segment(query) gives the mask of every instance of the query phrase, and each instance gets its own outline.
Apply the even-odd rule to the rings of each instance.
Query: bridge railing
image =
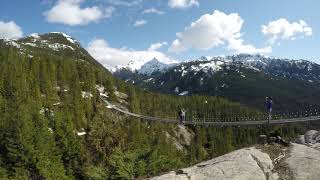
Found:
[[[250,117],[250,116],[225,117],[191,117],[187,116],[185,120],[185,124],[201,125],[230,125],[234,126],[243,125],[258,125],[267,124],[268,114],[264,114],[263,115]],[[280,124],[296,122],[312,121],[320,119],[320,111],[317,109],[309,109],[303,110],[298,112],[272,113],[272,118],[270,124]],[[167,123],[180,123],[178,116],[174,117],[155,117],[138,114],[127,111],[129,110],[122,109],[110,103],[103,98],[101,98],[107,105],[108,108],[111,108],[128,115],[135,117],[144,119],[150,121],[157,121]]]

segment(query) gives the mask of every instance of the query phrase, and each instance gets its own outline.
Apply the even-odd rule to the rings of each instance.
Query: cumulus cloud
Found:
[[[148,8],[150,9],[146,9],[141,13],[146,14],[153,14],[151,13],[156,14],[157,14],[161,15],[166,13],[163,11],[161,11],[155,8]]]
[[[106,8],[105,7],[104,18],[108,18],[112,17],[113,14],[115,10],[115,8],[111,6]]]
[[[161,42],[157,43],[151,44],[148,50],[150,51],[154,51],[159,49],[166,45],[168,45],[167,42]]]
[[[134,6],[141,4],[143,0],[132,0],[134,1],[130,0],[108,0],[109,3],[113,5],[120,6],[125,6],[129,7]]]
[[[169,49],[170,52],[180,52],[185,51],[192,48],[203,50],[207,50],[216,47],[227,44],[229,49],[234,51],[238,53],[248,53],[252,54],[257,53],[266,53],[271,52],[271,47],[267,47],[259,49],[249,44],[244,44],[244,41],[241,37],[241,31],[244,20],[236,13],[226,14],[219,11],[215,11],[211,14],[206,14],[201,17],[183,30],[185,31],[177,33],[177,39],[173,41]]]
[[[95,6],[82,8],[80,5],[85,0],[58,0],[56,4],[48,11],[44,13],[48,22],[55,23],[59,23],[68,25],[72,26],[79,25],[86,25],[92,22],[97,22],[102,19],[111,17],[113,12],[115,9],[112,7],[108,7],[105,9]]]
[[[299,37],[311,36],[312,34],[312,27],[308,26],[306,22],[302,20],[297,21],[299,22],[294,22],[290,23],[287,19],[281,18],[280,19],[270,22],[266,25],[262,25],[261,27],[262,29],[262,33],[270,38],[270,42],[273,43],[279,39],[290,40],[288,39],[293,40]]]
[[[0,21],[0,39],[10,39],[21,38],[23,35],[23,33],[20,26],[19,26],[13,21],[6,22]]]
[[[197,0],[169,0],[168,5],[170,6],[168,7],[175,8],[186,8],[194,6],[199,6],[199,1]]]
[[[254,54],[265,54],[270,53],[272,52],[272,48],[273,47],[269,46],[262,48],[257,48],[252,45],[248,44],[244,44],[244,40],[242,39],[230,39],[229,42],[228,48],[236,53]]]
[[[134,24],[133,26],[136,27],[140,27],[148,23],[147,22],[146,20],[137,20]]]
[[[124,48],[120,49],[114,48],[109,46],[109,44],[103,39],[97,39],[92,41],[91,41],[86,48],[91,55],[108,69],[111,69],[117,66],[124,66],[128,64],[130,60],[143,60],[147,61],[156,58],[160,61],[164,63],[171,63],[176,62],[175,60],[163,53],[158,51],[159,45],[157,47],[151,45],[150,49],[144,50],[139,50],[141,51],[125,49]]]

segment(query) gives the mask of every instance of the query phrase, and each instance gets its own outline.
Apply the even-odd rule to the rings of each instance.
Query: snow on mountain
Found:
[[[132,60],[125,66],[117,66],[111,70],[111,72],[115,72],[120,71],[123,69],[127,69],[131,71],[132,72],[136,72],[139,74],[147,75],[151,75],[152,73],[160,71],[164,71],[171,67],[175,65],[174,63],[169,64],[161,62],[161,61],[155,58],[151,59],[153,60],[145,60],[141,59],[137,60]]]
[[[21,45],[20,47],[20,43],[19,45],[16,40],[12,39],[3,39],[3,41],[4,41],[6,45],[12,46],[17,48],[20,49]]]
[[[74,48],[68,45],[56,43],[52,44],[47,44],[49,48],[50,48],[55,51],[59,51],[59,49],[65,49],[70,48],[68,49],[74,50]]]
[[[209,57],[203,56],[196,59],[169,65],[158,61],[157,59],[154,59],[145,63],[144,61],[133,61],[127,66],[129,71],[117,71],[115,75],[123,79],[137,82],[141,81],[147,83],[157,85],[156,81],[159,82],[159,86],[165,86],[170,81],[174,80],[177,82],[189,82],[189,80],[198,81],[200,86],[208,84],[208,80],[204,80],[204,77],[210,78],[220,71],[219,77],[228,76],[229,72],[234,76],[238,76],[242,79],[253,78],[251,73],[260,73],[264,74],[271,79],[301,80],[310,84],[320,84],[320,65],[310,61],[304,60],[281,59],[273,57],[267,57],[262,55],[258,55],[238,54],[240,55],[228,56]],[[146,80],[150,78],[154,78],[152,82]],[[226,85],[222,87],[228,87]],[[127,73],[130,72],[135,74]]]
[[[38,33],[33,33],[28,36],[32,37],[36,39],[39,39],[40,37]]]
[[[315,80],[320,78],[320,65],[306,60],[296,60],[284,59],[272,58],[266,57],[262,55],[256,55],[240,54],[238,55],[222,57],[213,57],[210,59],[204,56],[197,59],[193,61],[189,61],[185,63],[176,64],[174,68],[176,72],[181,72],[181,76],[184,77],[185,75],[190,73],[195,75],[201,71],[205,73],[214,73],[224,69],[222,68],[230,69],[231,66],[235,66],[238,67],[237,71],[241,74],[242,78],[244,76],[239,70],[239,68],[244,68],[271,75],[276,76],[295,78],[305,80]]]
[[[162,71],[163,71],[170,67],[174,65],[175,64],[166,64],[159,61],[159,60],[155,58],[153,59],[152,60],[147,62],[148,63],[143,64],[138,72],[138,73],[143,74],[150,75],[155,72]]]
[[[38,33],[29,34],[31,35],[18,39],[4,39],[5,44],[8,45],[13,46],[17,48],[22,52],[24,52],[26,48],[30,47],[37,48],[48,48],[53,50],[56,51],[67,49],[71,50],[75,50],[75,47],[80,47],[80,44],[74,39],[70,36],[66,34],[59,32],[53,32],[44,34],[39,35]]]
[[[76,42],[78,41],[74,39],[70,36],[64,33],[60,32],[50,32],[53,34],[60,34],[65,37],[68,41],[74,44],[78,43]]]
[[[193,65],[189,68],[194,72],[199,72],[201,69],[202,71],[207,73],[209,71],[216,72],[222,69],[222,66],[225,62],[218,60],[217,61],[213,60],[205,63],[201,63],[196,65]]]
[[[141,59],[137,60],[133,60],[129,61],[128,65],[124,67],[127,68],[132,71],[135,71],[141,69],[141,67],[147,62],[144,60]]]

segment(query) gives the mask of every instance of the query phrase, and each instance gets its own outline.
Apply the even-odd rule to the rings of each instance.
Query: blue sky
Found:
[[[63,32],[70,35],[79,41],[94,57],[107,66],[122,65],[132,59],[150,59],[153,55],[164,62],[192,59],[203,56],[227,55],[241,53],[261,53],[265,55],[298,59],[302,58],[311,60],[319,63],[319,33],[320,25],[318,9],[320,2],[316,0],[303,1],[299,0],[270,0],[266,1],[248,0],[142,0],[32,0],[25,1],[16,0],[2,0],[0,10],[0,38],[18,38],[35,32],[42,33],[56,31]],[[265,25],[264,31],[261,25]]]

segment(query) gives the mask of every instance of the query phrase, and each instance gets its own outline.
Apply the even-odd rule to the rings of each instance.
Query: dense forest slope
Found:
[[[178,109],[182,107],[187,108],[189,116],[210,116],[225,118],[235,115],[242,116],[261,115],[261,112],[221,98],[200,96],[182,97],[157,94],[145,91],[128,84],[116,78],[85,51],[76,40],[62,33],[49,33],[42,35],[35,34],[18,40],[0,40],[0,179],[19,179],[40,178],[53,179],[130,179],[134,177],[144,177],[156,175],[162,172],[188,166],[205,159],[214,157],[244,146],[255,143],[256,135],[264,130],[263,128],[247,127],[241,129],[226,127],[215,128],[205,127],[189,127],[163,124],[155,122],[146,122],[119,114],[105,107],[99,98],[100,93],[108,96],[108,100],[134,112],[161,117],[176,116]],[[294,136],[298,130],[293,127],[283,127],[278,130],[288,136]]]

